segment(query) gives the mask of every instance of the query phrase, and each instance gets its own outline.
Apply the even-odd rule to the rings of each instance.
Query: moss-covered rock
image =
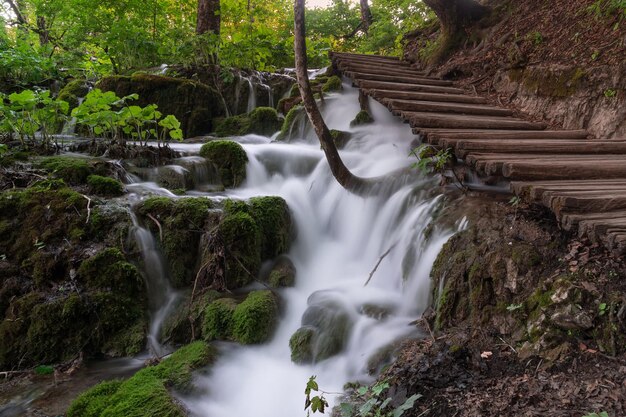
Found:
[[[236,136],[240,136],[248,134],[256,134],[270,136],[281,128],[281,122],[275,109],[268,107],[258,107],[247,114],[234,116],[223,119],[216,120],[215,134],[219,137]]]
[[[170,190],[185,190],[192,189],[194,185],[193,179],[190,171],[180,166],[174,165],[166,165],[158,168],[157,183],[161,186]]]
[[[280,256],[274,263],[268,277],[268,283],[272,288],[291,287],[295,285],[296,273],[296,268],[292,261],[286,256]]]
[[[317,330],[312,327],[301,327],[292,335],[289,341],[289,344],[291,352],[291,361],[297,364],[303,364],[312,363],[314,360],[314,355],[313,348],[317,334]]]
[[[325,92],[338,91],[342,89],[342,83],[341,78],[335,75],[333,75],[326,80],[322,87],[322,91]]]
[[[270,290],[252,291],[243,302],[236,307],[233,316],[233,339],[242,344],[254,344],[266,342],[271,337],[277,322],[278,316],[278,303],[275,295]]]
[[[150,416],[171,417],[182,417],[187,414],[174,399],[169,392],[170,387],[179,391],[184,391],[189,389],[192,377],[191,372],[214,361],[216,354],[215,350],[203,342],[198,341],[183,347],[157,365],[144,368],[126,381],[109,381],[99,384],[80,395],[71,405],[67,413],[68,417],[110,417],[121,416],[146,417]]]
[[[205,340],[209,341],[214,340],[227,340],[231,339],[233,332],[233,321],[235,310],[237,306],[237,301],[230,298],[221,298],[210,303],[205,311],[202,327],[202,332]]]
[[[207,230],[216,226],[219,220],[219,213],[211,212],[213,205],[210,200],[203,198],[186,198],[174,199],[162,197],[155,197],[144,200],[136,208],[136,213],[144,219],[144,223],[153,233],[161,238],[161,247],[169,266],[170,280],[174,287],[179,288],[188,286],[192,283],[199,268],[199,263],[201,259],[201,249],[199,244],[202,236]],[[157,220],[159,225],[149,218],[148,214]]]
[[[208,133],[213,130],[212,120],[226,114],[222,99],[217,90],[203,83],[187,79],[137,73],[130,76],[111,76],[101,79],[95,86],[103,91],[114,91],[120,98],[136,92],[139,96],[139,100],[133,102],[141,106],[152,104],[158,105],[159,111],[164,114],[173,114],[180,121],[185,137],[190,137]]]
[[[74,108],[78,106],[79,102],[78,99],[84,97],[89,92],[90,86],[89,81],[80,79],[75,79],[66,84],[60,91],[57,98],[64,101],[68,102],[70,111]]]
[[[330,131],[331,137],[335,144],[339,149],[343,148],[351,138],[351,133],[349,132],[332,129]]]
[[[296,106],[291,108],[287,114],[287,115],[282,123],[281,131],[280,132],[276,139],[278,141],[286,141],[293,138],[292,137],[293,126],[299,116],[303,116],[304,110],[302,106]]]
[[[253,218],[248,214],[244,212],[237,212],[232,214],[227,214],[219,225],[219,233],[227,250],[225,257],[225,276],[226,284],[229,289],[233,289],[242,287],[252,282],[256,276],[260,267],[261,258],[260,253],[261,239],[260,230]]]
[[[101,196],[110,197],[121,196],[124,192],[124,188],[121,182],[113,178],[97,175],[89,175],[87,178],[87,184],[89,185],[91,193]]]
[[[374,122],[374,120],[370,114],[365,110],[361,110],[350,123],[350,127],[358,126],[366,124],[369,124]]]
[[[50,172],[54,177],[62,179],[69,184],[76,185],[85,184],[89,176],[93,174],[103,174],[104,172],[100,169],[96,169],[96,166],[87,159],[74,157],[55,156],[42,159],[37,165],[41,168]]]
[[[223,185],[228,188],[238,187],[246,179],[246,166],[248,158],[242,146],[235,142],[223,140],[209,142],[202,146],[199,154],[213,163],[217,168]]]
[[[93,289],[105,289],[114,288],[122,294],[129,297],[140,296],[144,287],[143,280],[136,267],[127,261],[124,256],[118,248],[107,248],[102,250],[93,256],[83,261],[77,271],[77,278],[85,287]]]

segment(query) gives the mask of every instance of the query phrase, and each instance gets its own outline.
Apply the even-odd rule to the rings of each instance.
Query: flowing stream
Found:
[[[220,343],[220,359],[206,373],[198,373],[195,386],[203,393],[181,399],[195,416],[225,417],[294,416],[303,415],[304,387],[310,375],[317,375],[318,384],[326,391],[341,392],[346,381],[371,381],[369,370],[377,370],[376,358],[395,342],[407,337],[420,337],[419,330],[412,324],[428,305],[431,291],[430,270],[439,250],[455,230],[432,233],[427,237],[424,231],[444,201],[435,191],[435,180],[423,177],[418,173],[403,182],[398,181],[374,196],[363,198],[348,193],[338,185],[332,176],[315,137],[304,131],[302,141],[288,144],[270,143],[270,139],[252,135],[239,139],[249,157],[247,180],[243,187],[226,192],[229,198],[247,198],[259,195],[279,195],[288,201],[298,232],[289,255],[297,269],[296,286],[280,291],[282,302],[281,320],[272,341],[260,346],[241,346],[231,343]],[[357,91],[345,83],[343,93],[330,96],[322,110],[331,128],[352,132],[352,138],[342,153],[347,165],[358,175],[372,177],[386,174],[411,163],[408,154],[415,138],[410,130],[378,103],[371,103],[375,124],[350,129],[349,122],[359,111]],[[336,313],[348,318],[349,323],[341,341],[344,349],[340,353],[311,365],[295,365],[290,358],[289,338],[301,325],[303,318],[312,314],[311,306],[331,306]],[[186,154],[196,153],[201,145],[173,145]],[[323,325],[331,327],[337,323],[332,316]],[[458,220],[457,229],[463,227],[463,220]]]

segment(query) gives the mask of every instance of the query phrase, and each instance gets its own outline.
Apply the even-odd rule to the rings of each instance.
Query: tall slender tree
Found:
[[[361,27],[364,32],[368,32],[369,28],[373,22],[373,16],[367,0],[360,0],[361,23]]]
[[[211,32],[219,36],[220,32],[221,17],[220,16],[220,0],[198,0],[197,16],[196,33],[200,35]]]

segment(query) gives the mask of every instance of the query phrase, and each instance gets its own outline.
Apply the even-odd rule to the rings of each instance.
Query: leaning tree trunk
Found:
[[[371,184],[369,180],[356,176],[346,167],[341,158],[327,126],[316,104],[311,88],[307,71],[307,62],[305,32],[305,0],[295,0],[294,7],[295,14],[294,23],[295,38],[294,42],[295,58],[295,62],[298,85],[303,101],[304,107],[310,121],[317,135],[333,175],[340,185],[351,192],[357,193],[361,193],[368,189]]]
[[[361,23],[362,30],[367,33],[370,27],[373,22],[373,17],[370,8],[368,4],[368,0],[360,0]]]
[[[467,35],[465,31],[466,27],[473,22],[482,18],[488,14],[489,9],[473,0],[424,0],[424,3],[434,11],[440,21],[441,31],[438,48],[430,58],[428,64],[436,64],[442,61],[455,48],[456,48]]]
[[[220,0],[198,0],[197,16],[196,33],[200,35],[209,32],[219,35],[220,33]]]

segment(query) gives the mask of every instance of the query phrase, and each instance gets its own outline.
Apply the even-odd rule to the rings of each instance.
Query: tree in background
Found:
[[[220,0],[198,0],[196,33],[200,35],[209,32],[219,35],[220,33]]]

